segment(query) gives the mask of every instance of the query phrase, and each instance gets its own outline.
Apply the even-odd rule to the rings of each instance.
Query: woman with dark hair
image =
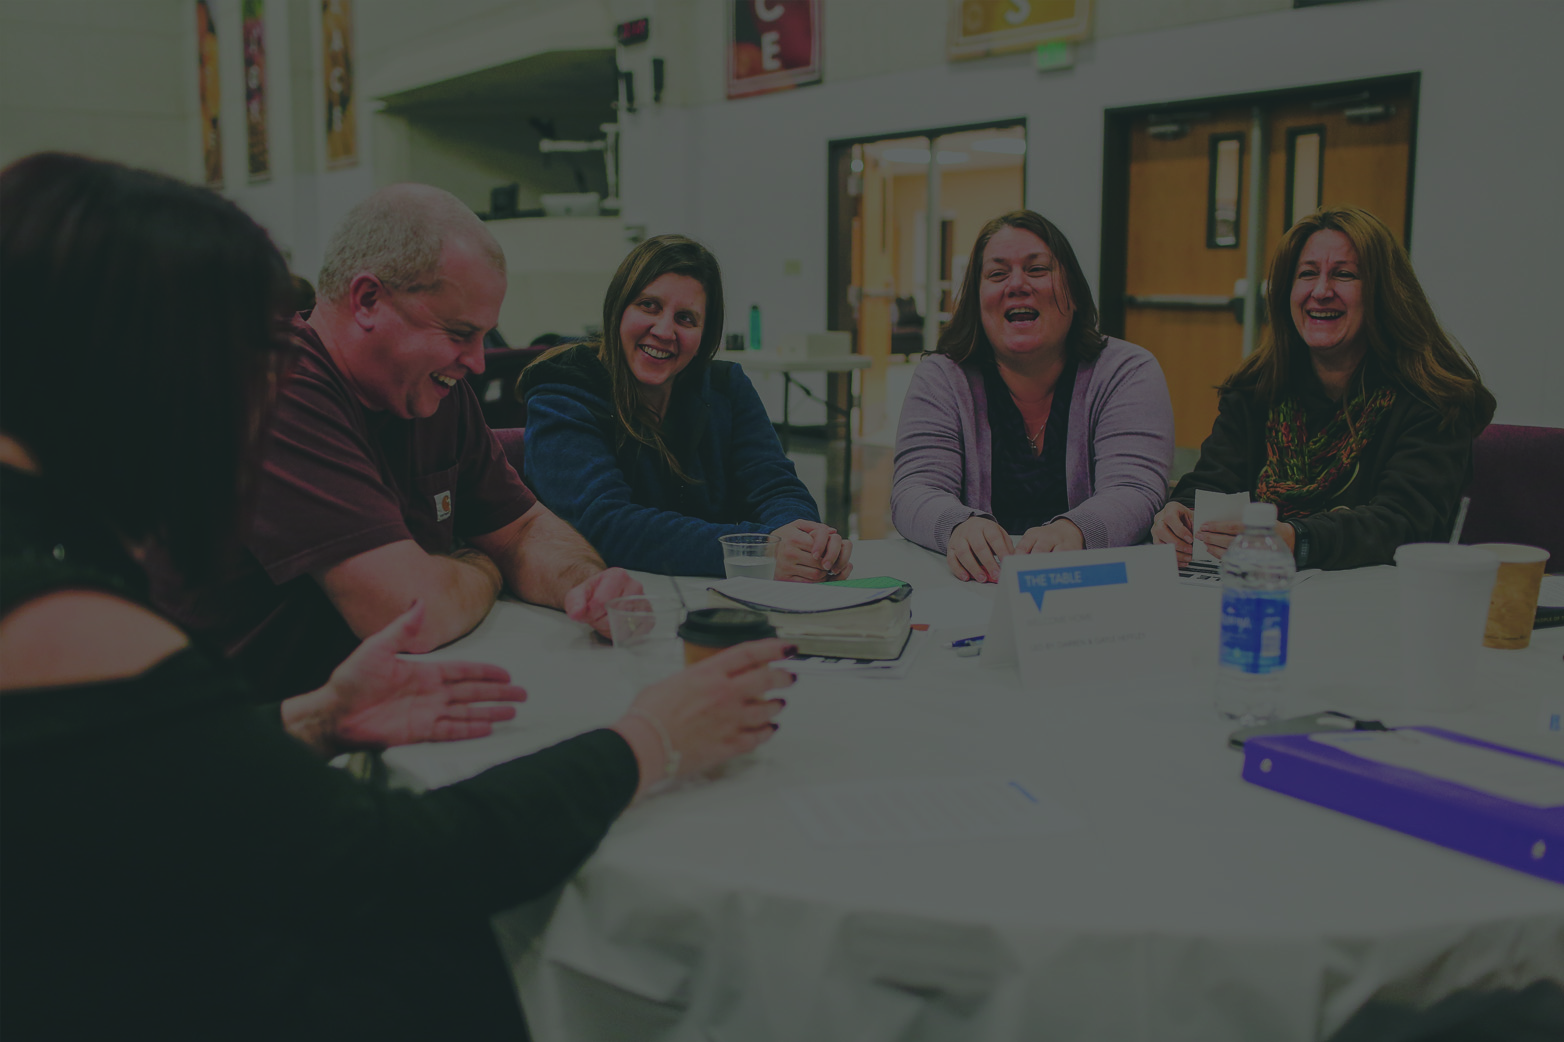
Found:
[[[260,707],[246,679],[149,608],[142,554],[156,541],[191,575],[207,574],[235,542],[275,389],[287,376],[288,272],[265,232],[228,200],[163,176],[69,155],[41,154],[0,172],[0,514],[0,990],[0,1033],[9,1038],[526,1038],[525,1026],[488,923],[489,914],[553,889],[579,865],[637,791],[674,774],[707,768],[770,737],[781,702],[764,696],[789,678],[763,666],[783,653],[781,641],[748,644],[643,691],[621,721],[422,796],[363,785],[324,761],[339,751],[484,734],[514,709],[489,703],[524,698],[498,667],[400,659],[424,621],[419,605],[358,648],[319,691]]]
[[[610,284],[604,303],[602,335],[584,343],[561,346],[524,370],[516,392],[527,404],[525,469],[528,482],[543,503],[582,533],[610,565],[668,574],[722,575],[723,563],[718,537],[729,534],[768,533],[779,535],[775,578],[802,581],[847,578],[852,544],[820,521],[816,505],[784,453],[758,395],[738,364],[714,359],[723,331],[724,308],[720,269],[710,250],[685,236],[661,235],[637,245],[623,261]]]
[[[1220,387],[1219,413],[1195,468],[1180,481],[1151,531],[1155,542],[1174,544],[1181,563],[1188,560],[1197,537],[1220,559],[1242,525],[1216,522],[1192,533],[1195,491],[1244,492],[1279,507],[1279,533],[1301,567],[1335,569],[1392,562],[1395,548],[1405,542],[1447,539],[1462,488],[1470,481],[1472,441],[1491,420],[1496,403],[1463,350],[1441,329],[1405,251],[1384,223],[1360,208],[1326,207],[1301,219],[1284,236],[1273,259],[1267,294],[1268,322],[1265,343]]]
[[[1100,334],[1091,290],[1066,238],[1050,221],[1027,209],[988,221],[976,239],[950,322],[940,336],[936,352],[921,359],[899,417],[892,496],[892,521],[906,538],[946,555],[952,573],[961,580],[998,581],[1002,555],[1121,546],[1142,540],[1165,493],[1172,455],[1173,417],[1165,380],[1155,358],[1138,346]]]

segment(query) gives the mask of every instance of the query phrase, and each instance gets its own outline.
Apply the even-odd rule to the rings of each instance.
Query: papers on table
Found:
[[[1220,588],[1221,584],[1219,562],[1203,563],[1198,564],[1192,560],[1189,565],[1178,568],[1178,582],[1182,584]],[[1320,569],[1304,569],[1296,573],[1293,582],[1294,587],[1320,573]]]
[[[817,844],[835,845],[898,842],[952,843],[986,839],[1028,838],[1080,828],[1080,819],[1072,808],[1017,781],[998,777],[941,779],[881,780],[831,783],[783,789],[782,796],[790,811]]]
[[[907,587],[903,584],[881,587],[867,587],[787,582],[741,577],[709,583],[707,587],[731,599],[767,611],[805,613],[830,611],[861,606],[892,598]]]
[[[981,660],[986,668],[1018,665],[1022,686],[1033,691],[1067,684],[1122,686],[1143,682],[1164,670],[1173,653],[1174,632],[1168,621],[1176,615],[1170,600],[1176,576],[1175,551],[1169,543],[1154,545],[1005,557]]]
[[[1534,759],[1487,746],[1450,739],[1428,731],[1410,729],[1388,731],[1315,734],[1310,739],[1362,758],[1414,771],[1534,807],[1564,807],[1564,762]]]

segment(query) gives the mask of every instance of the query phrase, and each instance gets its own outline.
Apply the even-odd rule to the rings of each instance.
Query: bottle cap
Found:
[[[1255,502],[1245,506],[1242,516],[1242,523],[1247,527],[1261,527],[1274,528],[1277,522],[1277,508],[1273,503]]]

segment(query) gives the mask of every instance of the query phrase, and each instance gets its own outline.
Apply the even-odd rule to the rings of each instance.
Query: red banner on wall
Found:
[[[819,0],[729,0],[730,20],[727,96],[731,99],[776,91],[821,81],[821,13]]]
[[[269,142],[266,103],[266,71],[264,21],[264,0],[243,0],[241,9],[245,87],[249,181],[254,182],[270,180]]]

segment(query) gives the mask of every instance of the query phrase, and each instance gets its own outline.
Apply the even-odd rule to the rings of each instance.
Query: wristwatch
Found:
[[[1286,522],[1294,529],[1295,535],[1294,553],[1296,566],[1300,568],[1306,567],[1310,549],[1310,543],[1306,528],[1298,522],[1290,520]]]

